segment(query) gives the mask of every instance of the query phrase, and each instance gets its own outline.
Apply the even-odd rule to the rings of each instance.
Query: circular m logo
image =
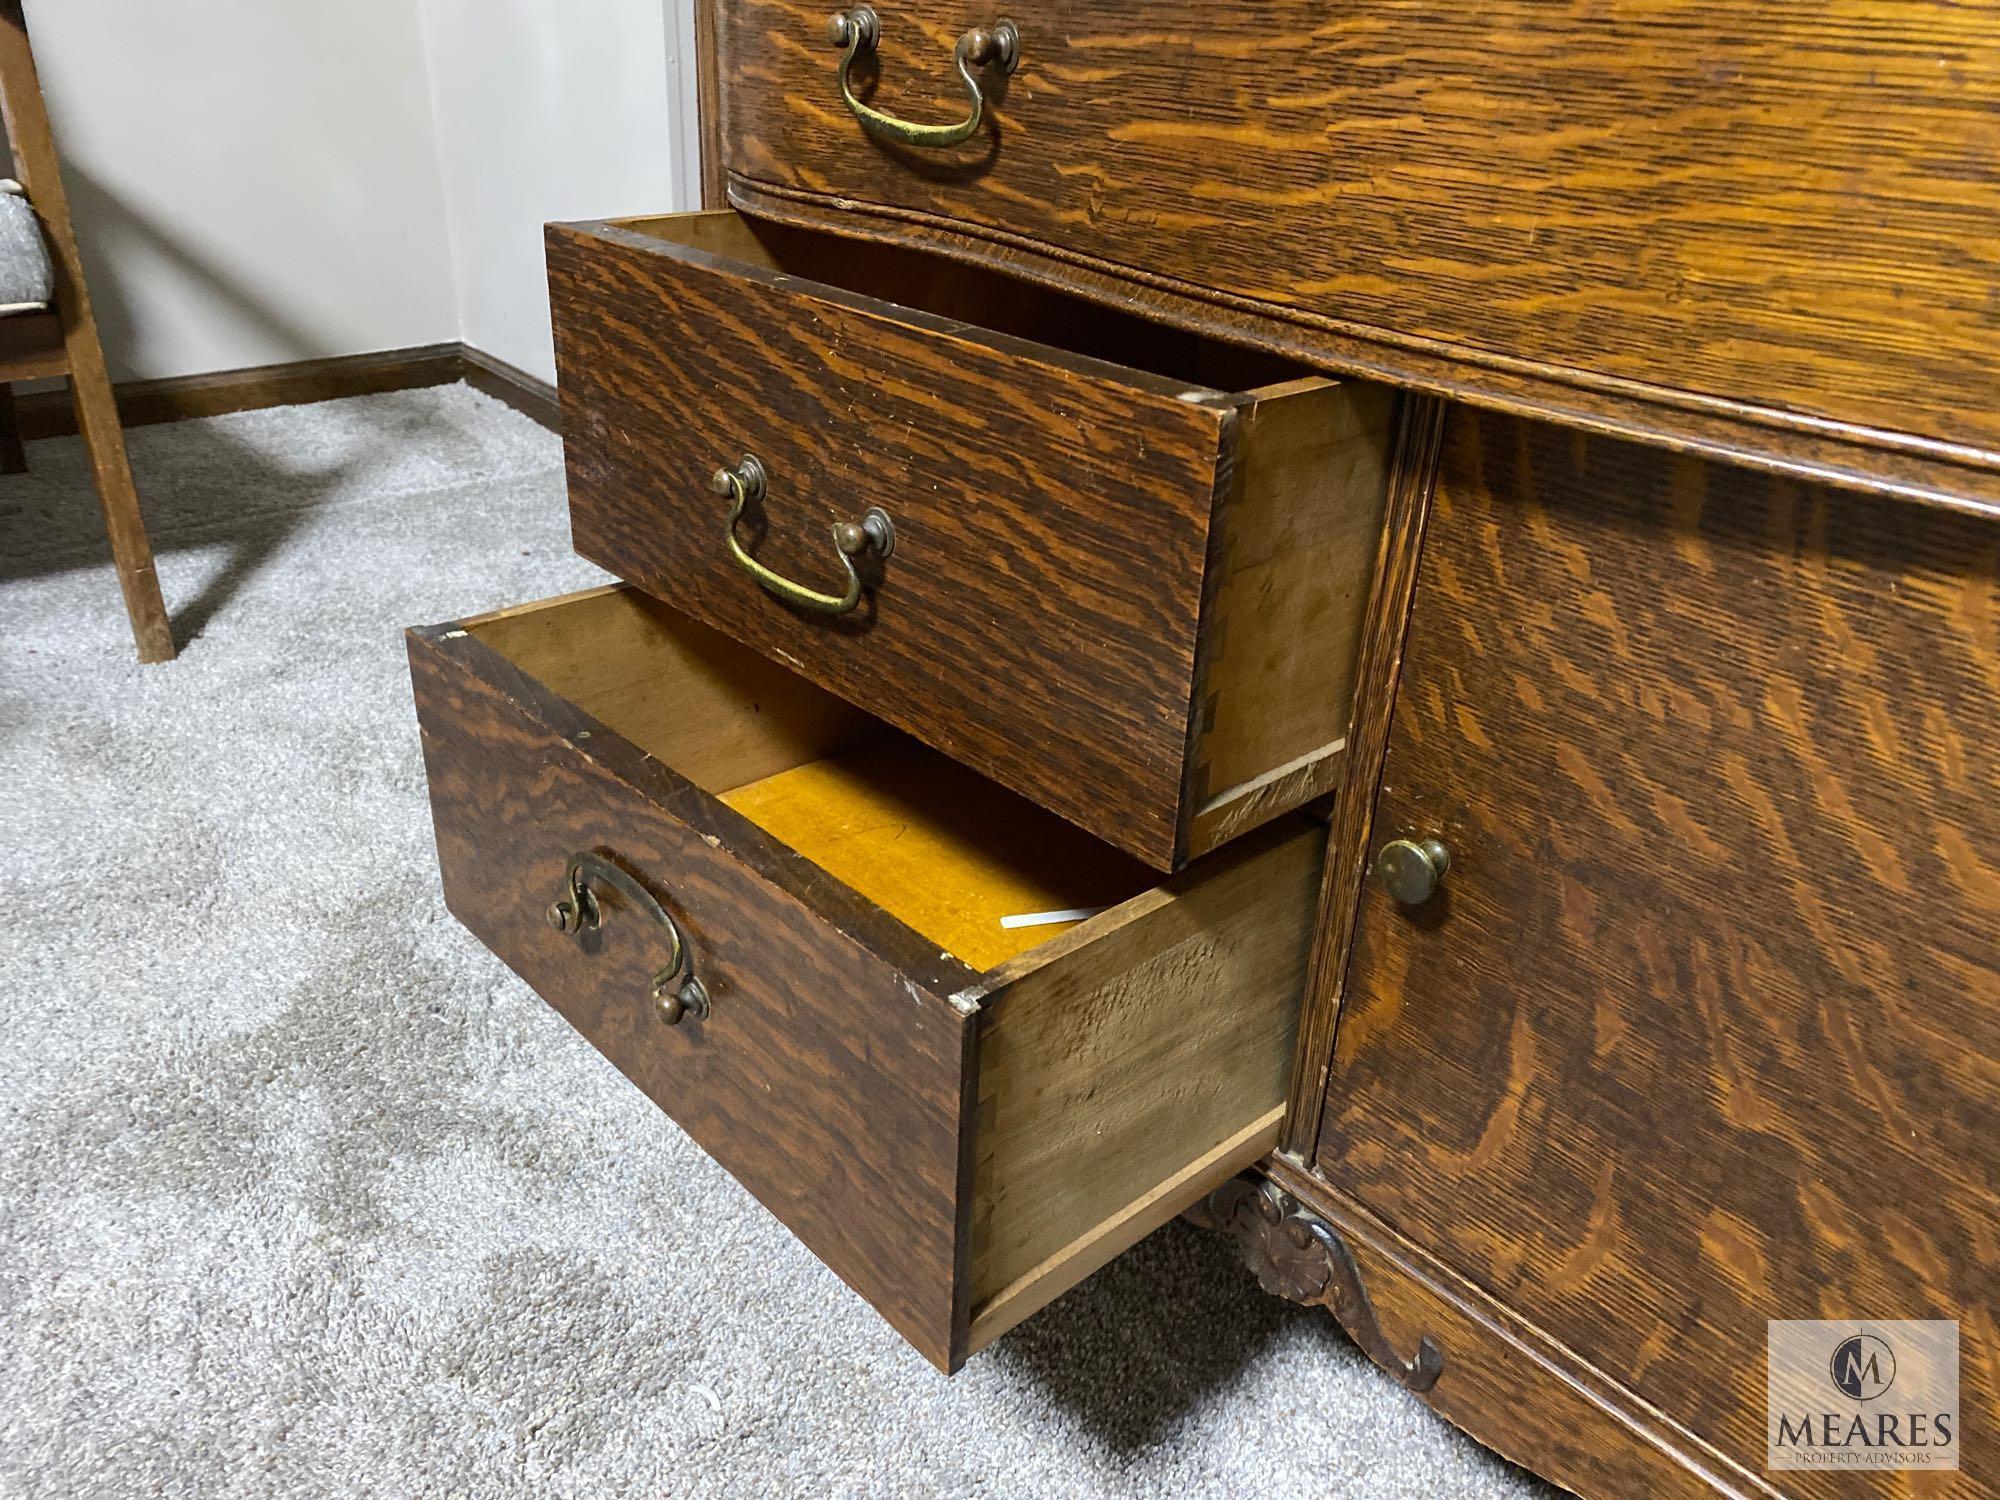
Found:
[[[1847,1337],[1835,1348],[1829,1367],[1832,1384],[1852,1400],[1865,1401],[1882,1395],[1893,1384],[1896,1368],[1893,1352],[1884,1340],[1874,1335],[1863,1333]]]

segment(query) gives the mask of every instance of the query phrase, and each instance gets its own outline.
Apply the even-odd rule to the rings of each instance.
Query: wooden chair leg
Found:
[[[20,435],[17,412],[11,383],[0,381],[0,474],[16,474],[28,472],[28,465],[24,445]]]
[[[20,0],[0,0],[0,104],[17,175],[40,217],[50,249],[55,283],[54,307],[60,319],[69,379],[80,431],[87,449],[141,662],[166,662],[176,651],[128,461],[122,429],[94,318]]]
[[[88,351],[72,346],[74,361],[69,380],[80,433],[85,444],[103,512],[120,584],[142,664],[170,661],[177,651],[155,570],[152,551],[139,506],[113,390],[101,354],[92,337]]]

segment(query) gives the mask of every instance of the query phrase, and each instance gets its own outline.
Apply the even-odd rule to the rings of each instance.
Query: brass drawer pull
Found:
[[[706,1020],[710,1007],[708,992],[695,973],[692,952],[674,918],[632,874],[600,853],[585,851],[571,856],[566,875],[566,895],[549,906],[546,915],[551,928],[579,937],[601,928],[604,912],[592,883],[611,889],[639,915],[664,928],[671,942],[671,961],[655,975],[649,996],[665,1024],[676,1025],[689,1015]]]
[[[737,466],[717,468],[710,484],[715,494],[733,497],[725,534],[732,556],[767,592],[799,608],[829,615],[843,615],[857,608],[863,587],[854,558],[871,553],[885,559],[893,553],[895,542],[894,527],[888,515],[878,507],[869,508],[860,522],[841,522],[832,527],[833,540],[847,574],[846,591],[838,595],[816,591],[776,573],[753,558],[736,537],[736,524],[749,501],[763,498],[768,486],[764,467],[754,455],[746,455]]]
[[[844,49],[838,73],[840,91],[846,106],[865,129],[883,139],[903,146],[934,149],[946,148],[966,141],[979,130],[985,117],[986,95],[975,69],[998,67],[1003,74],[1015,71],[1021,50],[1018,30],[1012,21],[1002,19],[989,28],[973,28],[958,38],[953,58],[970,103],[970,114],[964,121],[950,125],[926,125],[907,121],[875,109],[855,96],[849,74],[858,55],[875,52],[881,27],[873,8],[863,5],[829,16],[825,31],[831,44]]]

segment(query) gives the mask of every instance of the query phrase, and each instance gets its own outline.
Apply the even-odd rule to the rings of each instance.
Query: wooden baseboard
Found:
[[[128,427],[345,397],[435,386],[463,380],[553,430],[559,430],[559,405],[554,387],[490,355],[458,342],[119,384],[115,389],[121,420]],[[67,389],[23,393],[16,401],[20,436],[30,440],[75,434],[77,422]]]
[[[461,345],[462,377],[472,387],[505,403],[552,431],[561,433],[560,402],[556,386],[469,345]]]

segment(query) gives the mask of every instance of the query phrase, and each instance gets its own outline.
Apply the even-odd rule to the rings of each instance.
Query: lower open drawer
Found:
[[[1297,816],[1277,822],[1168,880],[742,647],[638,593],[617,586],[409,633],[447,906],[919,1350],[949,1370],[1275,1144],[1310,938],[1324,831]],[[1001,918],[1102,908],[1088,919],[1018,926]]]

